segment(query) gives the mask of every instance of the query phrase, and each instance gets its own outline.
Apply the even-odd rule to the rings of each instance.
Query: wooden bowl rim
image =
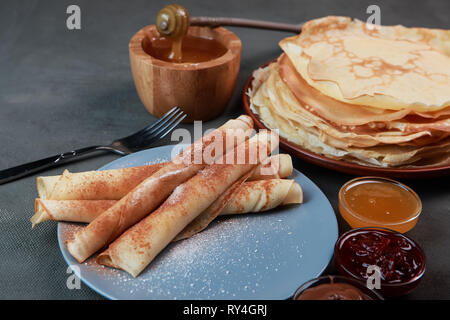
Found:
[[[201,70],[211,68],[229,63],[241,55],[242,43],[239,37],[231,31],[223,27],[218,27],[211,30],[222,35],[230,37],[230,40],[226,46],[227,52],[219,57],[208,61],[197,63],[174,63],[161,60],[150,55],[144,51],[141,44],[146,35],[145,31],[150,28],[156,30],[156,25],[149,25],[142,28],[130,39],[129,46],[130,55],[132,55],[138,58],[143,62],[144,62],[167,69],[184,71]],[[189,26],[190,29],[203,28],[210,28],[208,27]]]
[[[313,164],[330,169],[341,172],[354,175],[375,175],[388,177],[409,179],[424,178],[431,178],[450,175],[450,165],[444,165],[421,168],[386,168],[365,166],[340,160],[332,159],[312,152],[303,148],[296,144],[291,142],[280,136],[280,146],[287,151],[304,160]],[[254,78],[253,71],[251,75],[247,80],[244,87],[242,96],[244,111],[253,119],[256,126],[260,129],[270,129],[265,126],[260,119],[259,115],[253,113],[250,107],[250,97],[246,94],[252,87],[252,82]],[[258,69],[265,67],[276,61],[277,57],[259,67]]]

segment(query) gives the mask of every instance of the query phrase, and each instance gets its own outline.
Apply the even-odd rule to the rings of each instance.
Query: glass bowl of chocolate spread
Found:
[[[295,300],[384,300],[380,294],[374,290],[367,287],[366,284],[357,280],[342,276],[328,275],[330,276],[323,276],[310,280],[299,287],[292,298]]]

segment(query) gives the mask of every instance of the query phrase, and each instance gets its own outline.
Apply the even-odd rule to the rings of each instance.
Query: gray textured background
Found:
[[[2,152],[0,158],[0,169],[81,147],[107,142],[137,130],[154,120],[144,109],[135,91],[128,59],[128,41],[138,29],[154,22],[156,12],[168,2],[155,0],[135,1],[33,1],[1,0],[0,5],[0,145]],[[0,298],[61,299],[95,299],[102,298],[83,284],[81,290],[67,290],[66,285],[66,266],[58,247],[55,224],[46,222],[31,232],[29,219],[33,213],[34,199],[37,195],[35,188],[35,175],[0,187]],[[381,24],[402,24],[409,26],[449,28],[450,1],[342,1],[330,0],[296,1],[280,0],[272,1],[236,0],[218,1],[181,1],[193,15],[234,16],[294,23],[328,15],[345,15],[362,19],[367,17],[365,10],[369,4],[378,4],[381,8]],[[450,298],[450,234],[450,195],[447,178],[407,183],[421,195],[424,209],[418,225],[409,234],[423,246],[428,258],[428,269],[419,288],[407,297],[411,299]],[[219,119],[206,123],[205,128],[216,126],[229,118],[242,113],[240,98],[243,85],[253,70],[281,53],[276,43],[288,34],[279,32],[231,28],[243,41],[243,51],[240,74],[234,97],[228,109]],[[295,166],[313,180],[327,195],[335,209],[337,209],[337,193],[341,185],[352,177],[323,169],[295,160]],[[82,31],[68,31],[66,27],[66,9],[69,4],[79,4],[82,11]],[[72,171],[93,170],[118,157],[107,154],[66,166]],[[348,230],[348,225],[338,216],[341,231]],[[62,167],[44,173],[49,175],[60,174]]]

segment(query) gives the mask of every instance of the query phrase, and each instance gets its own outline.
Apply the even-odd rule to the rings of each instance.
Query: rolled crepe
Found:
[[[252,181],[243,183],[219,214],[220,215],[241,214],[245,213],[266,211],[281,205],[301,203],[303,199],[302,190],[300,186],[292,180],[276,179]],[[106,210],[115,204],[117,200],[50,200],[36,199],[35,204],[35,215],[30,219],[34,226],[39,223],[50,220],[89,223]]]
[[[214,211],[218,206],[216,200],[244,176],[255,168],[257,164],[246,163],[242,164],[224,164],[212,164],[202,170],[192,178],[176,188],[166,201],[155,211],[129,229],[110,245],[106,251],[100,254],[97,258],[98,263],[125,270],[136,277],[156,256],[163,249],[192,221],[198,216],[204,212]],[[271,151],[265,143],[269,136],[261,133],[249,140],[247,146],[257,142],[259,150],[265,150],[267,154]],[[211,210],[210,206],[215,206]]]
[[[241,116],[237,119],[228,121],[226,124],[205,136],[186,149],[154,174],[147,178],[128,193],[115,204],[96,218],[87,226],[74,235],[73,239],[67,241],[67,247],[72,256],[80,263],[115,239],[125,230],[136,223],[159,206],[172,192],[175,188],[189,179],[206,166],[203,155],[207,148],[219,141],[223,151],[227,148],[234,148],[235,134],[243,135],[242,131],[250,131],[253,125],[250,118],[246,116]],[[220,158],[223,154],[220,154],[215,155]],[[219,150],[217,147],[212,150]],[[230,138],[233,143],[229,143]]]
[[[33,228],[40,223],[49,220],[79,222],[89,223],[118,201],[112,200],[84,200],[82,196],[81,199],[72,200],[68,199],[61,200],[35,199],[35,213],[30,220]],[[277,154],[269,157],[267,161],[263,164],[258,165],[248,180],[251,181],[256,180],[285,178],[291,175],[293,170],[292,161],[291,157],[286,154]],[[110,184],[102,178],[106,176],[95,174],[101,171],[94,171],[75,174],[71,177],[84,175],[91,178],[91,185]],[[112,178],[113,183],[118,180],[113,178],[119,176],[115,170],[108,170],[104,172],[112,173]],[[77,190],[78,194],[82,194],[82,191],[72,187],[72,190]],[[249,185],[245,183],[245,189],[250,189]],[[72,180],[69,185],[75,186]],[[55,177],[44,177],[49,179]],[[143,167],[134,167],[139,169]],[[126,173],[126,171],[121,172]]]
[[[293,171],[293,166],[291,156],[287,154],[278,154],[270,157],[263,163],[259,165],[255,170],[252,175],[248,180],[263,180],[272,179],[285,178],[291,175]]]
[[[163,167],[167,163],[159,163],[150,165],[128,168],[99,171],[92,171],[76,173],[71,173],[66,169],[62,175],[58,176],[38,177],[37,182],[38,193],[41,199],[62,200],[119,200],[140,183],[147,178]],[[284,178],[292,174],[293,167],[291,157],[286,154],[278,154],[270,157],[267,162],[258,166],[255,170],[253,176],[249,180]]]
[[[86,223],[90,223],[91,222],[102,213],[111,207],[116,204],[117,200],[50,200],[37,198],[35,201],[35,213],[30,220],[33,228],[39,223],[50,220]]]
[[[211,204],[206,210],[202,212],[197,216],[180,232],[176,236],[172,241],[176,241],[188,238],[195,234],[200,232],[206,228],[220,213],[233,196],[235,192],[239,189],[252,173],[255,169],[251,170],[234,183]]]
[[[71,173],[66,169],[61,176],[37,177],[37,187],[38,193],[41,199],[65,200],[117,200],[121,198],[140,183],[163,167],[164,163],[128,168],[101,171],[92,171],[76,173]]]
[[[234,195],[222,210],[220,215],[239,214],[254,212],[262,212],[272,209],[281,205],[294,204],[298,204],[303,202],[303,195],[301,187],[294,180],[276,179],[268,179],[270,180],[251,181],[244,184]]]

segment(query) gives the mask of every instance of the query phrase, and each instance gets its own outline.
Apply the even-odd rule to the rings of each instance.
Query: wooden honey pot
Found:
[[[176,5],[169,5],[160,11],[157,17],[156,25],[147,26],[138,31],[129,42],[130,61],[135,84],[139,97],[146,108],[152,115],[160,117],[174,106],[179,106],[188,115],[184,122],[191,122],[195,120],[211,120],[223,112],[232,96],[236,83],[239,70],[242,45],[240,39],[232,32],[222,27],[215,28],[194,26],[189,26],[189,16],[183,7]]]

